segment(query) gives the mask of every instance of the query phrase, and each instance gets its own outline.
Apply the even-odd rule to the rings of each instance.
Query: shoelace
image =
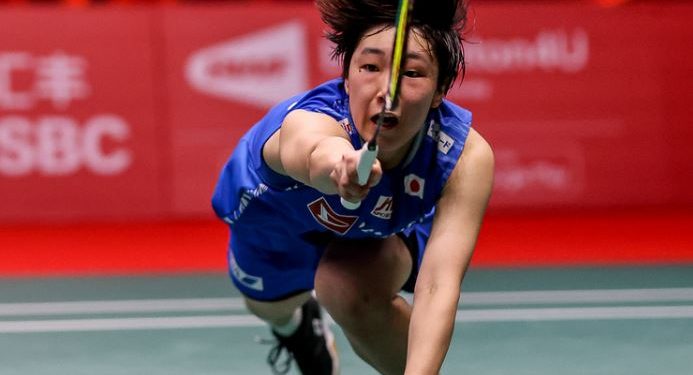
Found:
[[[270,366],[274,375],[283,375],[288,373],[291,367],[291,363],[293,360],[293,355],[281,342],[275,339],[266,339],[256,336],[255,341],[264,345],[274,345],[267,356],[267,362]],[[286,358],[280,361],[281,353],[285,353]]]

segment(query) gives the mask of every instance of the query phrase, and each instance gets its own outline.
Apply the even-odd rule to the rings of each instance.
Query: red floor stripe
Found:
[[[553,216],[549,215],[491,217],[485,223],[478,243],[474,261],[476,265],[491,266],[589,265],[610,264],[693,263],[693,213],[645,213],[578,214]]]
[[[3,253],[0,265],[0,275],[59,275],[82,274],[130,274],[180,272],[219,271],[226,269],[226,255],[225,251],[228,235],[224,224],[216,221],[192,221],[188,222],[172,222],[117,224],[90,224],[62,226],[25,226],[0,229],[0,247]]]
[[[0,275],[7,276],[173,273],[184,272],[223,272],[226,268],[226,254],[227,232],[224,224],[216,221],[203,220],[153,223],[9,226],[0,227]],[[693,213],[663,213],[617,214],[529,215],[489,215],[484,225],[473,261],[475,266],[541,266],[693,263]]]

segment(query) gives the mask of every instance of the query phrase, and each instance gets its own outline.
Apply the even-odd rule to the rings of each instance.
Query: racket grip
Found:
[[[361,202],[359,201],[355,202],[351,202],[347,200],[342,197],[341,200],[341,202],[342,206],[350,210],[354,210],[360,207]]]
[[[378,149],[377,145],[374,150],[369,150],[367,144],[364,145],[361,150],[361,154],[357,169],[358,183],[363,186],[367,183],[370,176],[370,172],[377,156]],[[341,202],[344,207],[351,210],[355,210],[360,206],[360,202],[350,202],[341,197]]]

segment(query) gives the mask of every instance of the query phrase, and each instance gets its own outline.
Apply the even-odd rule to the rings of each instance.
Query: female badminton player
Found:
[[[303,374],[337,374],[340,368],[333,337],[320,311],[323,307],[341,327],[355,353],[382,374],[438,374],[451,340],[463,278],[471,258],[492,187],[494,162],[491,147],[472,126],[471,112],[445,99],[445,94],[465,69],[461,33],[466,21],[466,7],[462,0],[418,1],[412,8],[409,1],[343,0],[316,0],[316,4],[328,29],[327,38],[334,43],[334,56],[343,67],[342,76],[280,102],[244,135],[221,172],[212,201],[216,214],[230,226],[231,236],[228,253],[231,280],[244,296],[249,311],[268,323],[277,342],[268,359],[276,373],[287,372],[291,363],[280,360],[280,353],[287,351]],[[414,292],[413,305],[406,302],[398,293],[403,290]]]

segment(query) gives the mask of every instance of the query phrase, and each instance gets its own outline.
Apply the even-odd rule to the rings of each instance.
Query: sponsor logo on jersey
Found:
[[[414,174],[410,174],[404,177],[404,184],[405,192],[410,195],[418,197],[423,199],[425,180],[422,178]]]
[[[234,224],[241,216],[251,201],[264,193],[268,190],[267,186],[261,183],[254,189],[248,189],[243,192],[239,199],[238,207],[231,213],[227,216],[222,219],[229,224]]]
[[[374,208],[370,213],[374,216],[383,219],[390,219],[392,215],[393,209],[393,196],[380,196]]]
[[[454,139],[441,130],[440,129],[440,124],[431,121],[431,123],[428,130],[427,135],[437,141],[437,147],[440,152],[447,154],[450,150],[454,144]]]
[[[267,108],[288,97],[306,89],[309,83],[306,59],[307,51],[305,25],[298,21],[291,21],[249,34],[229,39],[194,52],[186,62],[185,73],[188,83],[195,89],[203,93],[230,100]]]
[[[264,287],[263,279],[261,277],[249,275],[238,265],[234,256],[233,251],[229,251],[229,263],[231,272],[236,280],[245,286],[251,289],[259,291],[263,291]]]
[[[336,213],[330,206],[323,196],[307,205],[308,209],[315,220],[321,225],[332,231],[333,231],[341,235],[347,233],[357,220],[359,216],[341,215]]]
[[[343,118],[339,123],[340,126],[344,129],[346,133],[350,135],[353,134],[354,130],[348,118]]]

